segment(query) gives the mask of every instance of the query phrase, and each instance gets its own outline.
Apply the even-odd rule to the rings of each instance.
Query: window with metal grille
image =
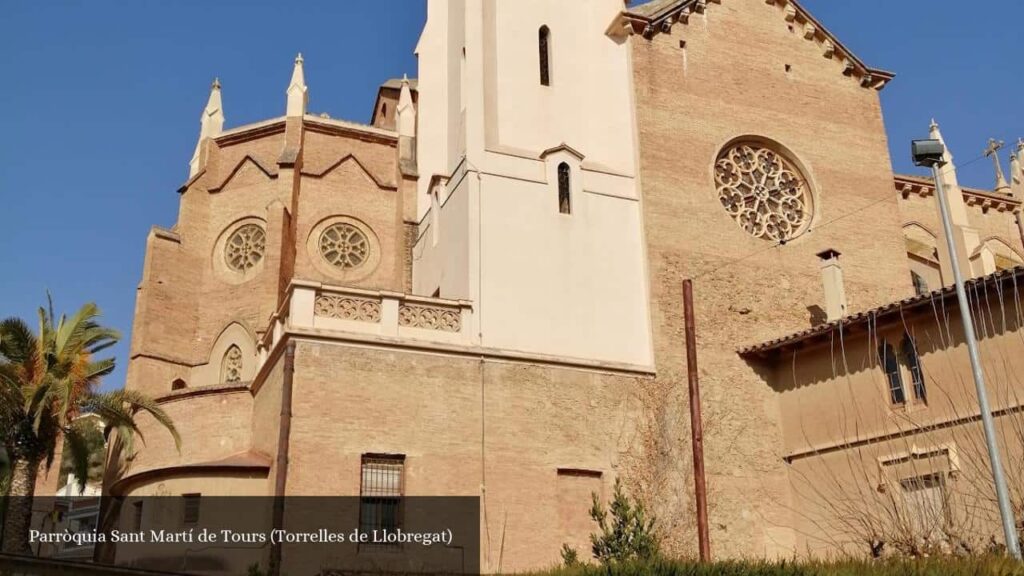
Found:
[[[133,529],[136,531],[140,531],[142,527],[143,501],[139,500],[133,503]]]
[[[891,403],[895,405],[902,405],[906,403],[906,397],[902,382],[898,360],[894,349],[887,341],[883,341],[878,348],[878,354],[879,362],[886,376],[888,383]]]
[[[945,476],[941,473],[934,473],[901,480],[900,485],[902,492],[907,519],[913,535],[930,539],[939,535],[942,527],[946,525],[949,518],[948,511]]]
[[[198,523],[200,515],[200,504],[201,494],[198,493],[182,494],[183,504],[183,523],[187,525],[194,525]]]
[[[902,353],[905,359],[912,378],[913,392],[916,400],[927,401],[927,391],[919,356],[916,349],[916,344],[909,334],[905,335],[901,345]]]
[[[538,36],[539,59],[540,75],[540,83],[544,86],[550,86],[550,75],[549,62],[550,56],[549,49],[550,31],[547,26],[543,26],[539,29]]]
[[[402,498],[404,490],[404,474],[405,456],[388,454],[366,454],[362,456],[361,473],[360,504],[360,530],[365,533],[385,530],[392,531],[402,527]],[[373,544],[372,548],[397,548],[399,545],[385,545]]]
[[[568,164],[563,162],[559,164],[557,169],[558,179],[558,190],[559,212],[563,214],[571,214],[571,198],[570,194],[571,188],[571,170]]]

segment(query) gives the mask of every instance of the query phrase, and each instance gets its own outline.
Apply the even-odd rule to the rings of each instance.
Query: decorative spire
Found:
[[[409,136],[413,136],[415,132],[415,119],[416,113],[412,97],[409,79],[407,75],[403,75],[400,92],[397,110],[398,118],[398,126],[400,134]]]
[[[200,138],[210,137],[214,137],[220,134],[223,129],[224,119],[221,94],[221,85],[218,78],[215,78],[212,84],[207,104],[201,117],[201,133]]]
[[[193,177],[200,169],[205,160],[202,150],[204,142],[219,135],[223,131],[224,118],[221,94],[221,86],[218,78],[215,78],[211,86],[209,98],[200,118],[200,136],[194,154],[190,162],[189,178]]]
[[[1024,161],[1024,140],[1019,140],[1016,149],[1010,156],[1010,171],[1011,193],[1019,200],[1024,200],[1024,167],[1021,166]]]
[[[294,62],[293,72],[290,83],[286,92],[287,96],[287,116],[303,116],[306,112],[308,100],[308,96],[307,87],[305,83],[303,65],[304,60],[300,52]]]
[[[973,276],[974,272],[971,264],[970,255],[976,243],[972,244],[974,234],[971,230],[962,191],[958,183],[957,170],[953,160],[953,156],[942,135],[938,123],[933,119],[930,126],[930,137],[943,143],[944,148],[943,157],[944,164],[939,169],[938,176],[944,186],[945,192],[945,200],[949,210],[949,216],[953,234],[954,246],[951,254],[945,243],[939,242],[939,258],[942,276],[945,282],[950,282],[953,277],[951,263],[954,259],[959,263],[960,268]],[[937,197],[936,208],[941,200]]]
[[[937,121],[933,118],[930,125],[930,138],[938,140],[943,144],[944,150],[943,157],[944,165],[941,170],[942,177],[946,186],[959,186],[953,155],[948,145],[947,146]]]
[[[999,156],[999,151],[1005,146],[1005,142],[989,138],[989,142],[984,154],[992,158],[994,163],[996,174],[996,180],[995,191],[1003,193],[1009,193],[1010,189],[1001,167]]]
[[[416,111],[413,101],[408,75],[403,75],[397,110],[397,128],[399,135],[399,154],[401,163],[407,167],[415,166],[416,152]]]

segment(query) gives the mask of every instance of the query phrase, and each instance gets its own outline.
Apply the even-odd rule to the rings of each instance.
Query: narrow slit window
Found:
[[[540,72],[540,83],[544,86],[550,86],[550,31],[547,26],[543,26],[539,29],[538,36],[539,62]]]
[[[903,355],[906,361],[912,380],[914,399],[921,401],[927,401],[927,396],[926,384],[923,376],[923,372],[914,340],[909,335],[905,335],[901,345]]]
[[[906,402],[906,397],[902,382],[899,365],[895,350],[887,341],[883,341],[879,346],[878,351],[879,362],[886,376],[889,388],[890,400],[893,405],[904,405]]]
[[[563,162],[558,165],[558,192],[559,212],[562,214],[571,214],[571,170],[568,164]]]

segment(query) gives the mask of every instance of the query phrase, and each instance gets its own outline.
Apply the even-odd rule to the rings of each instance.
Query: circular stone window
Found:
[[[806,180],[794,163],[775,150],[755,142],[738,142],[727,147],[719,156],[715,166],[715,179],[719,200],[729,214],[746,232],[755,237],[780,242],[788,241],[804,233],[810,224],[812,213],[812,199]]]
[[[307,241],[307,251],[314,266],[322,273],[337,280],[345,282],[357,281],[367,277],[377,269],[382,257],[379,240],[371,228],[358,219],[346,216],[332,216],[321,221],[310,231]]]
[[[331,265],[342,270],[356,268],[364,264],[368,259],[370,251],[369,241],[363,232],[351,224],[343,222],[328,226],[320,235],[318,244],[321,256]]]
[[[262,227],[256,224],[245,224],[234,231],[228,238],[224,247],[224,259],[229,269],[238,272],[244,273],[256,267],[264,257],[266,245],[266,235]]]

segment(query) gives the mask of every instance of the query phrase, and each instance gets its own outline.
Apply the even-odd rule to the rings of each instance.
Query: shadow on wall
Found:
[[[878,370],[880,375],[878,348],[885,341],[898,350],[906,335],[911,337],[918,355],[926,365],[929,357],[935,357],[937,352],[958,351],[953,362],[959,362],[960,351],[967,362],[964,335],[955,296],[933,293],[930,300],[911,307],[900,309],[882,318],[869,313],[854,323],[833,327],[827,331],[763,359],[748,359],[748,363],[776,392],[786,392],[806,386],[829,382],[853,376],[865,371]],[[1021,305],[1021,295],[1016,289],[1004,290],[975,283],[969,286],[968,298],[984,357],[987,341],[1003,335],[1019,332],[1024,322],[1024,312]],[[810,306],[808,310],[813,324],[821,308]]]

